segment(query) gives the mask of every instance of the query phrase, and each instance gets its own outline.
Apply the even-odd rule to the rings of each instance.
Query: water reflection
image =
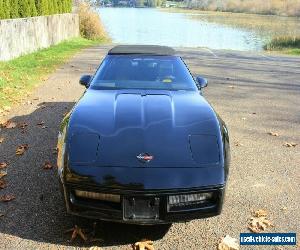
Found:
[[[114,43],[131,44],[148,44],[167,45],[177,47],[208,47],[214,49],[252,50],[261,50],[265,40],[256,32],[242,27],[233,27],[223,24],[211,22],[204,20],[191,18],[187,15],[183,13],[172,13],[160,11],[156,9],[117,8],[103,8],[98,10],[101,16],[102,20]]]

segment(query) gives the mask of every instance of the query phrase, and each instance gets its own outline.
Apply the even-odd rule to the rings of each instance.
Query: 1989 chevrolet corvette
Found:
[[[228,131],[225,124],[202,95],[202,88],[207,87],[207,81],[201,77],[193,77],[183,61],[172,48],[161,46],[127,46],[123,45],[112,48],[101,64],[94,76],[84,75],[79,82],[87,88],[83,96],[68,115],[63,120],[58,140],[58,173],[63,192],[68,213],[75,215],[103,220],[140,224],[155,224],[189,220],[219,215],[222,208],[230,160]]]

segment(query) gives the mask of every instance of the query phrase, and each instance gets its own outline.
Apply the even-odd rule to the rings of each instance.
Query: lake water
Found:
[[[236,23],[232,18],[224,15],[223,20],[220,15],[214,16],[206,14],[192,13],[181,13],[162,11],[155,9],[146,8],[142,9],[134,8],[99,8],[99,13],[106,29],[114,43],[127,44],[145,44],[166,45],[176,47],[205,47],[213,49],[228,49],[246,51],[258,51],[262,50],[263,46],[270,38],[271,34],[256,26],[255,27],[247,25],[243,22],[239,25],[240,22]],[[248,18],[254,16],[252,20],[257,20],[256,15],[243,16],[250,24],[254,23]],[[268,23],[273,21],[271,19],[265,22]],[[266,21],[260,21],[261,24]]]

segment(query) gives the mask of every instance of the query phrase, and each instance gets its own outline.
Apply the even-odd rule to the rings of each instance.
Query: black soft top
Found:
[[[107,55],[123,55],[136,54],[155,55],[167,56],[170,55],[175,55],[176,51],[173,48],[165,46],[149,45],[118,45],[120,46],[116,46],[109,51]]]

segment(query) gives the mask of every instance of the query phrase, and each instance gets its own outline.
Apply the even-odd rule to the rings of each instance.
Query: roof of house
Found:
[[[116,46],[109,51],[108,54],[111,55],[121,55],[136,54],[155,55],[174,55],[176,52],[173,48],[165,46],[149,45],[118,45],[120,46]]]

